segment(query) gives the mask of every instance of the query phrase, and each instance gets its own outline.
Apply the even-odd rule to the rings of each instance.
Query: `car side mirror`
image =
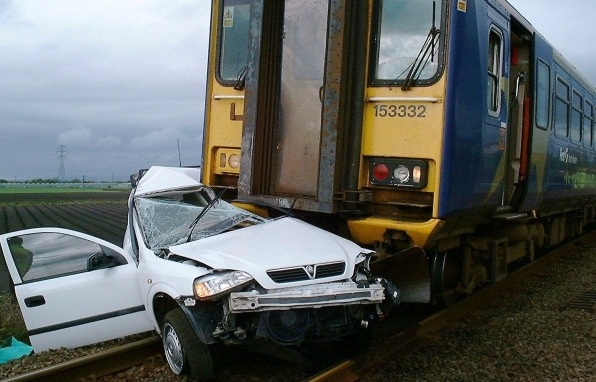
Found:
[[[102,252],[96,252],[88,258],[87,265],[87,270],[90,271],[109,268],[117,265],[114,256],[106,254]]]
[[[130,175],[130,180],[131,186],[132,188],[136,188],[141,178],[145,175],[148,170],[149,169],[141,169],[137,173]]]

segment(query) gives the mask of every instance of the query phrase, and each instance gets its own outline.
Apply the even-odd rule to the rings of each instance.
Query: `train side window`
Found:
[[[488,83],[487,92],[488,108],[492,115],[498,115],[500,108],[500,93],[501,95],[500,86],[501,71],[502,53],[502,38],[500,33],[496,29],[492,28],[489,35],[488,56]]]
[[[248,59],[249,33],[251,4],[251,0],[224,0],[219,19],[220,25],[218,57],[218,81],[224,85],[235,85],[246,69]]]
[[[551,88],[550,85],[550,67],[542,60],[538,61],[537,70],[536,112],[536,116],[535,117],[537,126],[545,130],[548,128],[549,119],[550,101]]]
[[[555,112],[554,123],[554,131],[556,136],[561,137],[567,137],[568,135],[570,96],[570,91],[569,86],[561,78],[557,78],[556,87]]]
[[[572,96],[571,123],[570,126],[570,138],[573,143],[580,143],[582,139],[583,125],[583,96],[573,89]]]
[[[594,105],[586,100],[584,110],[584,125],[583,142],[586,147],[593,147],[594,120]]]

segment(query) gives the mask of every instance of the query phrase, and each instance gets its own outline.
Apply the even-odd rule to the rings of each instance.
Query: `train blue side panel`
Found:
[[[452,8],[449,46],[448,81],[446,95],[443,157],[439,203],[439,217],[443,218],[485,208],[493,208],[500,203],[503,189],[502,182],[504,163],[504,151],[501,139],[503,125],[506,121],[507,103],[505,95],[501,93],[501,106],[500,115],[494,117],[489,115],[487,106],[488,68],[488,37],[491,24],[503,29],[503,44],[507,48],[509,37],[507,17],[490,5],[491,1],[468,1],[466,12],[457,9],[457,0],[453,0]],[[509,50],[505,48],[503,76],[508,77]]]
[[[535,209],[547,214],[551,210],[559,210],[579,202],[580,198],[596,198],[596,153],[589,133],[582,137],[580,143],[578,136],[579,127],[573,127],[580,124],[579,118],[568,117],[571,130],[575,129],[576,137],[573,142],[567,134],[554,134],[555,117],[561,119],[561,113],[556,113],[557,96],[551,96],[548,126],[544,128],[539,128],[533,120],[531,167],[527,193],[520,210],[525,211]],[[550,69],[550,91],[555,93],[558,78],[569,86],[570,92],[575,91],[581,98],[580,107],[586,107],[585,100],[594,106],[595,95],[592,87],[580,79],[575,69],[564,62],[554,53],[552,48],[540,35],[535,35],[534,46],[534,70],[536,74],[538,63],[546,64]],[[571,116],[573,108],[569,107],[568,111]],[[538,83],[534,83],[535,89],[539,89]],[[588,118],[584,119],[584,123],[589,122]]]
[[[596,191],[594,168],[595,162],[594,151],[584,139],[582,142],[572,141],[569,136],[556,135],[551,132],[547,151],[546,176],[546,183],[543,190],[542,205],[555,205],[560,201],[580,197],[595,195]],[[555,82],[559,78],[569,85],[572,90],[581,96],[582,104],[591,97],[585,84],[577,80],[572,69],[563,67],[557,63],[555,58],[553,69]],[[579,118],[570,117],[570,129],[578,131]],[[573,115],[573,107],[569,112]]]

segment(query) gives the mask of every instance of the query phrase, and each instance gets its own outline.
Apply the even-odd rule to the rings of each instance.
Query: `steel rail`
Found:
[[[109,349],[93,354],[46,367],[17,376],[6,379],[3,382],[24,382],[28,381],[61,382],[71,380],[94,380],[100,377],[117,373],[123,370],[129,369],[137,365],[149,363],[164,363],[162,353],[161,341],[159,337],[156,336]]]

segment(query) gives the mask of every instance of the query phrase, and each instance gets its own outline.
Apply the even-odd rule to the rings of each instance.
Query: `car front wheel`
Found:
[[[171,370],[176,374],[189,374],[194,378],[200,380],[205,380],[213,378],[213,364],[210,352],[208,346],[200,341],[191,326],[187,318],[181,309],[174,309],[166,314],[162,331],[162,341],[166,359]]]

